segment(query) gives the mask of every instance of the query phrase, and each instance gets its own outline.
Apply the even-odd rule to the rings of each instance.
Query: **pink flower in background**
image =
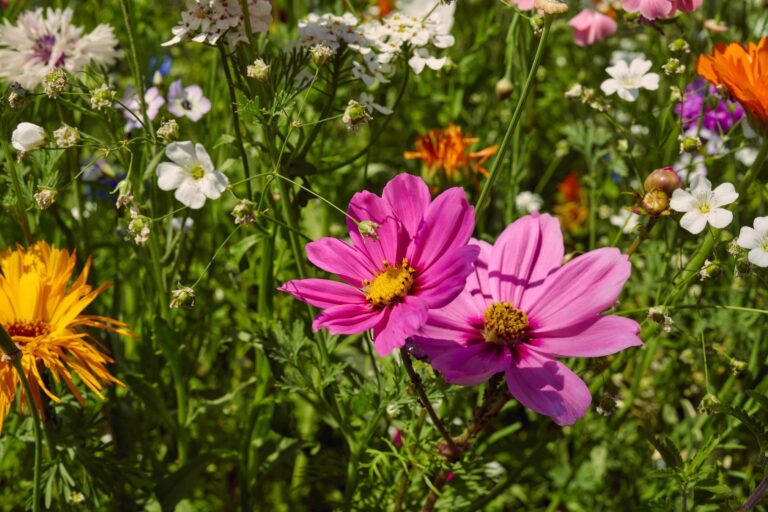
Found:
[[[314,329],[327,328],[332,334],[353,334],[373,329],[375,347],[380,355],[387,355],[395,348],[401,347],[426,322],[429,309],[445,307],[461,292],[479,252],[479,247],[467,245],[474,227],[474,209],[469,205],[461,188],[449,189],[432,200],[426,183],[420,178],[401,173],[385,186],[382,197],[366,191],[354,194],[347,215],[360,222],[361,226],[348,219],[347,223],[352,244],[333,238],[323,238],[305,246],[309,260],[318,267],[341,278],[344,282],[321,279],[305,279],[286,282],[280,289],[307,303],[323,309],[313,323]]]
[[[622,7],[629,12],[638,12],[644,17],[650,20],[665,18],[672,16],[679,10],[683,12],[690,12],[702,5],[703,0],[622,0]]]
[[[535,0],[508,0],[509,5],[516,5],[519,9],[524,10],[530,10],[534,8]]]
[[[433,367],[443,373],[448,382],[463,385],[475,385],[488,380],[495,374],[505,371],[508,390],[523,405],[537,412],[551,417],[559,425],[570,425],[583,416],[591,401],[590,391],[580,378],[557,359],[561,357],[596,357],[608,355],[643,342],[637,337],[640,327],[634,320],[600,313],[614,305],[632,269],[627,257],[614,248],[603,248],[588,252],[561,266],[564,253],[563,240],[558,219],[547,215],[532,214],[522,218],[507,227],[493,246],[482,241],[473,241],[482,251],[462,293],[445,308],[430,311],[428,320],[414,340],[415,354],[426,356]]]
[[[569,25],[574,29],[574,38],[577,45],[582,46],[589,46],[616,33],[617,29],[617,24],[615,20],[609,16],[590,9],[584,9],[576,16],[569,21]]]

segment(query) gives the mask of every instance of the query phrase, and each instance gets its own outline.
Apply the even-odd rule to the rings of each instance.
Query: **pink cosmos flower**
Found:
[[[617,29],[617,22],[611,17],[591,9],[584,9],[576,16],[569,21],[569,25],[574,29],[574,38],[577,45],[582,46],[589,46],[616,33]]]
[[[448,307],[430,311],[428,321],[413,341],[414,354],[428,357],[431,365],[443,374],[448,382],[463,385],[476,385],[489,379],[495,374],[505,371],[508,390],[523,405],[537,412],[551,417],[559,426],[572,424],[583,415],[591,402],[590,391],[580,378],[556,358],[563,357],[595,357],[608,355],[642,343],[638,337],[639,325],[629,318],[599,314],[613,306],[631,272],[629,259],[614,248],[603,248],[588,252],[561,266],[564,253],[563,240],[558,219],[547,215],[531,214],[508,226],[493,246],[481,241],[473,241],[481,250],[474,273],[469,276],[464,291]]]
[[[684,12],[690,12],[702,5],[703,0],[622,0],[622,7],[629,12],[638,12],[644,17],[649,20],[653,20],[673,16],[677,10]]]
[[[366,191],[354,194],[347,215],[360,222],[369,221],[375,224],[375,232],[364,236],[356,223],[348,219],[347,223],[352,244],[333,238],[322,238],[305,246],[309,260],[318,267],[341,278],[345,283],[323,279],[305,279],[286,282],[280,289],[303,301],[323,309],[312,324],[315,330],[325,327],[333,334],[353,334],[373,329],[375,347],[380,355],[386,355],[398,348],[426,322],[429,309],[445,307],[460,293],[479,253],[479,247],[467,245],[474,227],[474,209],[469,205],[461,188],[449,189],[432,200],[426,183],[420,178],[402,173],[385,185],[382,197]]]
[[[530,10],[534,8],[535,0],[507,0],[512,5],[517,5],[518,8],[522,10]]]

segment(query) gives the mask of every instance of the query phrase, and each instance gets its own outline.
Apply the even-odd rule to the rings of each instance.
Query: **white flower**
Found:
[[[429,54],[428,50],[421,48],[416,48],[408,62],[414,73],[419,74],[423,71],[425,65],[431,69],[438,70],[442,68],[447,61],[447,57],[438,58]]]
[[[639,224],[641,216],[625,209],[621,209],[618,214],[611,215],[609,220],[611,224],[622,229],[622,232],[626,234],[632,233]]]
[[[619,97],[627,101],[634,102],[639,95],[639,89],[657,90],[659,86],[659,75],[655,73],[648,73],[652,65],[652,62],[639,57],[631,61],[629,65],[623,60],[619,61],[614,65],[606,68],[606,72],[612,77],[606,80],[601,84],[601,88],[605,94],[610,95],[617,93]]]
[[[210,100],[205,97],[201,88],[195,84],[182,89],[181,79],[173,82],[170,86],[168,94],[168,111],[173,115],[177,117],[186,117],[192,121],[197,121],[212,108]]]
[[[540,195],[534,193],[529,191],[523,191],[516,196],[515,203],[517,211],[523,213],[531,213],[535,211],[539,211],[543,204],[543,200]]]
[[[768,217],[759,217],[754,220],[754,228],[746,227],[742,227],[737,241],[738,245],[745,249],[749,249],[748,260],[753,264],[760,267],[768,267]]]
[[[172,30],[173,38],[161,45],[170,46],[185,40],[215,45],[223,35],[229,45],[234,46],[240,43],[247,42],[247,36],[243,22],[244,18],[239,0],[187,0],[185,9],[181,14],[181,20]],[[251,30],[253,34],[267,32],[272,21],[271,4],[269,0],[248,0],[247,4]]]
[[[73,13],[72,9],[38,9],[23,12],[18,18],[15,25],[6,19],[0,29],[0,76],[10,82],[17,82],[27,89],[34,89],[53,69],[62,68],[73,74],[78,74],[91,62],[107,66],[112,65],[120,55],[117,49],[118,42],[111,27],[105,24],[98,25],[91,33],[83,35],[83,28],[71,24]]]
[[[708,222],[713,227],[721,229],[729,225],[733,218],[733,213],[721,207],[736,201],[739,196],[731,183],[723,183],[713,190],[710,182],[704,176],[697,176],[692,179],[691,192],[680,189],[675,190],[670,201],[670,206],[674,211],[685,212],[680,222],[682,227],[693,234],[697,234],[704,230]]]
[[[393,110],[389,108],[374,102],[374,97],[367,93],[362,93],[359,99],[359,103],[363,105],[370,114],[375,110],[384,115],[391,115],[393,112]]]
[[[13,132],[11,141],[13,146],[17,151],[24,152],[31,151],[42,147],[46,145],[48,138],[46,131],[40,126],[27,122],[21,122]]]
[[[164,162],[157,167],[158,183],[159,188],[166,191],[175,190],[175,198],[189,208],[198,209],[204,205],[206,198],[218,199],[229,183],[225,175],[215,169],[212,161],[202,144],[194,144],[189,141],[170,143],[166,148],[166,156],[174,163]]]

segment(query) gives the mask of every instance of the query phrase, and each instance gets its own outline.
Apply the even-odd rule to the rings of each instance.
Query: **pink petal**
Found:
[[[377,230],[377,237],[360,237],[360,242],[355,242],[355,246],[359,251],[367,256],[367,260],[374,269],[378,271],[382,269],[384,260],[392,266],[399,266],[404,258],[409,245],[409,238],[407,233],[400,223],[392,217],[386,219],[382,222]]]
[[[468,245],[451,250],[426,271],[418,275],[414,288],[413,294],[425,300],[430,308],[440,308],[451,302],[465,287],[467,278],[473,271],[473,265],[480,251],[480,247]]]
[[[337,275],[345,281],[358,288],[362,287],[362,281],[371,279],[378,268],[367,256],[348,244],[338,239],[325,237],[306,245],[307,257],[314,265],[327,272]]]
[[[629,12],[640,12],[642,16],[650,20],[665,18],[674,14],[676,7],[674,0],[622,0],[622,7]]]
[[[390,206],[396,217],[400,220],[411,237],[415,236],[421,221],[430,203],[431,198],[429,190],[423,179],[403,172],[388,182],[383,191],[383,198]]]
[[[521,218],[507,227],[494,245],[491,255],[488,274],[493,298],[497,301],[508,301],[515,305],[521,304],[523,295],[527,290],[540,286],[547,276],[560,267],[564,252],[563,240],[559,220],[549,215],[532,214]]]
[[[431,309],[426,323],[422,327],[418,333],[421,337],[450,340],[465,344],[469,341],[483,340],[482,332],[477,326],[482,326],[484,309],[479,308],[470,293],[465,290],[456,299],[446,306],[439,309]]]
[[[402,347],[405,343],[407,338],[413,336],[427,320],[428,310],[426,303],[417,297],[407,296],[403,301],[387,308],[389,311],[388,318],[374,327],[374,345],[378,353],[383,356],[390,354],[393,349]]]
[[[313,329],[327,328],[333,334],[355,334],[367,331],[372,328],[380,322],[382,318],[383,312],[375,309],[366,303],[362,304],[347,304],[329,307],[317,316],[313,324]]]
[[[601,248],[587,253],[574,259],[548,277],[536,294],[524,295],[521,309],[527,313],[532,327],[536,332],[551,332],[581,323],[591,319],[603,311],[613,306],[631,272],[631,266],[627,257],[614,248]]]
[[[357,225],[352,219],[359,222],[368,221],[372,221],[378,224],[382,224],[386,218],[394,217],[394,213],[388,203],[378,196],[368,191],[362,191],[353,195],[347,210],[348,216],[352,218],[347,218],[347,226],[349,234],[355,246],[359,246],[363,243],[364,239],[360,233]]]
[[[599,316],[594,320],[555,331],[532,333],[529,344],[534,347],[536,351],[553,357],[599,357],[612,354],[633,346],[641,346],[642,342],[637,335],[640,331],[640,325],[632,319],[616,316]]]
[[[319,308],[327,308],[333,306],[344,304],[365,304],[365,296],[359,289],[340,282],[323,279],[305,279],[288,281],[278,289],[290,294],[295,298]]]
[[[469,245],[477,245],[480,249],[480,253],[474,265],[474,271],[467,277],[467,281],[465,289],[471,294],[481,315],[490,304],[492,300],[491,287],[488,275],[488,263],[490,260],[492,252],[492,246],[488,243],[480,240],[472,239]]]
[[[521,345],[511,367],[506,372],[506,379],[508,387],[513,396],[523,405],[540,414],[550,416],[559,426],[571,425],[584,415],[591,402],[591,395],[587,386],[577,375],[560,362],[537,353]]]
[[[503,346],[482,341],[474,344],[464,345],[445,340],[416,337],[414,341],[416,349],[425,354],[433,367],[444,375],[446,381],[450,383],[467,386],[479,384],[488,380],[494,375],[507,370],[510,366],[512,359],[510,352]]]
[[[417,270],[424,272],[450,250],[467,244],[474,228],[474,208],[467,203],[465,192],[460,188],[456,187],[448,190],[439,195],[430,205],[419,228],[409,252],[409,260]]]

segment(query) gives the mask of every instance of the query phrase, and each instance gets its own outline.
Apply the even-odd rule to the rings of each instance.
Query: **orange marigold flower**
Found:
[[[107,365],[113,362],[101,345],[85,331],[87,327],[112,331],[125,335],[133,336],[124,323],[107,317],[83,314],[84,310],[101,293],[108,288],[109,282],[95,289],[86,283],[91,263],[89,259],[82,272],[70,286],[76,262],[75,255],[41,241],[27,249],[20,247],[0,253],[0,322],[22,354],[21,363],[30,385],[33,403],[42,413],[43,407],[41,392],[55,402],[60,402],[43,375],[48,373],[56,383],[63,382],[80,403],[84,401],[73,380],[74,375],[101,399],[104,385],[122,383],[108,372]],[[20,380],[9,359],[3,353],[0,357],[0,430],[13,402]],[[21,403],[23,408],[29,400],[22,391]]]
[[[379,16],[383,18],[389,14],[394,10],[394,6],[392,0],[378,0],[379,10]]]
[[[419,159],[423,161],[430,174],[440,173],[444,177],[452,181],[469,170],[473,170],[488,177],[488,172],[482,166],[498,149],[497,144],[476,152],[470,151],[470,146],[478,142],[478,138],[467,136],[463,136],[461,127],[451,125],[444,129],[435,129],[424,135],[419,136],[416,142],[416,151],[406,151],[403,156],[407,159]]]
[[[561,183],[558,184],[559,199],[558,203],[553,209],[560,220],[562,227],[567,231],[574,232],[578,232],[587,219],[588,211],[588,204],[586,191],[583,189],[577,172],[573,171],[568,174]]]
[[[563,181],[558,185],[558,189],[562,197],[562,202],[574,201],[578,201],[581,194],[581,186],[578,173],[574,171],[569,173]]]
[[[697,72],[703,77],[715,85],[724,87],[735,100],[739,102],[752,117],[764,124],[768,124],[768,38],[762,38],[758,44],[750,43],[745,47],[738,43],[732,43],[728,45],[720,43],[715,46],[712,55],[700,55],[697,64]]]

